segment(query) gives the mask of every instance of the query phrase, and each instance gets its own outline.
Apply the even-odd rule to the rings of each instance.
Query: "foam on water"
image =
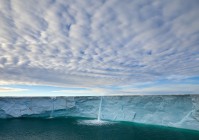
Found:
[[[95,126],[108,125],[115,124],[116,122],[105,121],[99,120],[79,120],[78,119],[77,124],[86,125],[97,125]]]

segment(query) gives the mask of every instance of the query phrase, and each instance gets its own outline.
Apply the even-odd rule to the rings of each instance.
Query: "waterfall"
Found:
[[[31,98],[30,105],[29,109],[32,111],[32,106],[33,108],[32,102],[32,98],[31,96],[30,100]]]
[[[54,101],[56,98],[57,97],[53,97],[51,98],[52,102],[52,107],[51,111],[50,118],[53,118],[54,108]]]
[[[100,121],[101,119],[101,109],[102,101],[102,97],[101,95],[100,103],[99,103],[98,116],[97,120]]]

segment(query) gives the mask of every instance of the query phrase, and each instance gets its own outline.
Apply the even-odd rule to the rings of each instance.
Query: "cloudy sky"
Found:
[[[46,96],[96,95],[155,94],[199,94],[199,7],[199,0],[92,0],[0,0],[0,96]]]

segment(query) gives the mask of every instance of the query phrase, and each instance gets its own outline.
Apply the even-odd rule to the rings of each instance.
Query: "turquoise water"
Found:
[[[44,119],[40,119],[37,118],[33,119],[10,119],[0,120],[0,140],[199,140],[199,131],[195,131],[165,127],[132,123],[126,123],[120,122],[116,123],[110,122],[99,122],[95,120],[82,119],[78,118],[72,118]]]

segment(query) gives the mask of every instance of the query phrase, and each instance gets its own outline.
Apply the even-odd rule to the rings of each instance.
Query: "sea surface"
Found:
[[[199,131],[197,131],[167,127],[140,124],[136,123],[99,121],[87,119],[77,118],[63,118],[49,119],[33,118],[35,119],[29,118],[22,118],[20,119],[0,119],[0,140],[199,140]]]

